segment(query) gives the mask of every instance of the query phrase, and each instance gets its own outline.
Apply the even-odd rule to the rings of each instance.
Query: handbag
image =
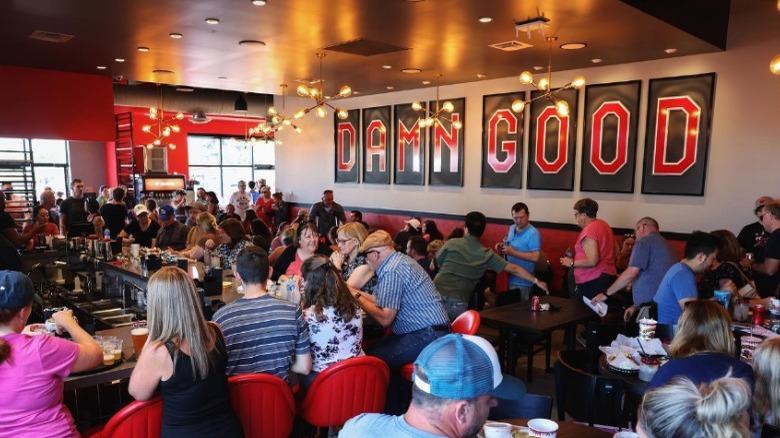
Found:
[[[754,299],[759,298],[759,296],[756,289],[754,280],[750,279],[736,263],[732,262],[725,262],[735,267],[740,274],[744,282],[745,282],[744,286],[737,291],[737,297],[740,299]]]

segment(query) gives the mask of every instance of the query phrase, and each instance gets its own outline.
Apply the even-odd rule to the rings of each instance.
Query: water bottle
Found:
[[[286,292],[286,299],[294,303],[299,302],[299,296],[296,285],[296,281],[293,275],[287,279],[285,286]],[[296,301],[296,294],[298,299]]]
[[[107,227],[105,230],[104,228],[103,236],[105,241],[110,241],[111,239],[111,233],[109,229]]]
[[[566,248],[565,257],[572,258],[574,257],[574,252],[572,248],[570,247]]]

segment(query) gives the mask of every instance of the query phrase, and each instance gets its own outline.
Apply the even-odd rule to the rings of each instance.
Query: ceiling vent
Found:
[[[489,45],[489,47],[504,51],[515,51],[522,50],[527,48],[534,47],[532,45],[513,40],[512,41],[508,41]]]
[[[70,35],[53,32],[39,30],[35,30],[29,37],[37,40],[56,43],[64,43],[69,41],[75,37]]]
[[[360,38],[355,40],[335,44],[324,48],[325,50],[334,51],[363,56],[370,56],[408,50],[408,48]]]

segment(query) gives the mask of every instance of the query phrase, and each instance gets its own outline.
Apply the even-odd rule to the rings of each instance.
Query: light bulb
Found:
[[[283,131],[284,129],[284,125],[281,125],[276,128],[277,133],[278,132]]]
[[[180,132],[180,127],[177,125],[172,125],[171,130],[172,128],[172,131],[177,133]]]
[[[533,81],[533,76],[531,72],[527,71],[523,71],[520,75],[519,78],[520,82],[525,85],[531,84]]]
[[[272,116],[279,114],[274,106],[272,106],[268,108],[267,113]]]
[[[308,97],[310,95],[308,87],[307,87],[304,85],[299,85],[296,90],[299,95],[304,97]]]
[[[175,117],[178,120],[183,120],[184,116],[183,113],[179,112],[178,112]]]
[[[295,126],[294,129],[294,131],[298,134],[300,134],[302,131],[303,130],[299,127]]]
[[[347,119],[349,115],[347,110],[345,109],[339,109],[337,113],[337,115],[341,120],[345,120]]]
[[[271,120],[272,120],[272,123],[277,124],[281,122],[283,120],[279,117],[281,116],[276,115],[278,116],[273,116]]]
[[[525,106],[525,102],[522,100],[517,99],[513,102],[511,106],[511,110],[516,113],[520,113],[523,112]]]
[[[770,62],[770,70],[773,74],[778,75],[780,75],[780,54],[777,54]],[[780,0],[778,6],[780,10]]]
[[[462,122],[458,121],[453,121],[455,122],[452,122],[453,127],[459,130],[463,127]]]
[[[171,144],[168,145],[169,149],[173,150],[176,149],[176,145],[171,143]]]
[[[327,111],[323,106],[319,106],[318,108],[317,106],[316,113],[317,117],[321,118],[325,118],[327,115]]]
[[[153,141],[153,145],[156,146],[157,146],[161,145],[161,141],[160,139],[156,139]]]
[[[351,95],[352,94],[352,90],[350,86],[346,85],[344,86],[342,86],[339,93],[341,97],[347,97]]]
[[[320,94],[318,89],[314,88],[315,89],[310,89],[309,93],[310,97],[317,98],[319,94]]]
[[[292,123],[290,119],[284,119],[282,122],[283,125],[286,126],[290,126]]]
[[[547,78],[541,78],[538,84],[539,89],[543,91],[545,91],[549,90],[550,83],[549,82]]]
[[[569,106],[567,102],[563,100],[558,100],[555,104],[556,111],[559,117],[567,117],[569,114]]]
[[[446,112],[449,113],[453,112],[454,108],[454,105],[451,103],[453,102],[446,101],[442,106],[442,108],[441,109]]]
[[[151,126],[149,125],[145,125],[142,127],[142,131],[146,133],[150,133],[151,131]]]
[[[418,101],[416,101],[412,103],[412,109],[416,111],[420,111],[422,108],[422,104]]]
[[[585,85],[586,81],[584,76],[579,75],[575,77],[574,77],[571,83],[573,87],[578,88],[580,88]]]
[[[306,113],[306,111],[302,109],[300,110],[298,110],[295,112],[293,117],[296,119],[300,119],[304,117]]]

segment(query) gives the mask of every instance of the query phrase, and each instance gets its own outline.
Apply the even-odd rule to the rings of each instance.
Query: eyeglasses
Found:
[[[342,245],[354,239],[349,238],[345,239],[336,238],[337,244]]]
[[[635,234],[631,233],[627,233],[623,235],[624,240],[625,239],[635,239]]]
[[[766,211],[759,214],[758,213],[758,218],[759,222],[763,221],[765,215],[771,215],[772,213],[768,211]]]
[[[380,254],[380,251],[378,250],[369,250],[367,251],[363,254],[367,257],[371,254],[373,253]]]

